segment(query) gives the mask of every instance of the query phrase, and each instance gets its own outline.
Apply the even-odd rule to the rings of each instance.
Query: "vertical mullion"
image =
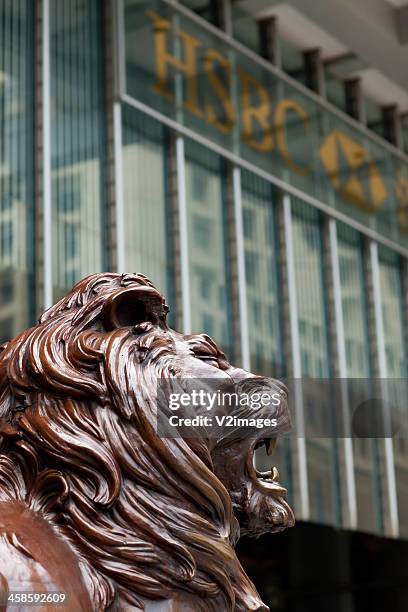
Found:
[[[125,34],[124,11],[124,7],[123,0],[112,0],[113,24],[113,48],[114,56],[113,83],[115,98],[121,98],[126,93],[125,88],[126,88],[125,59]]]
[[[16,184],[16,174],[18,179],[17,151],[16,142],[18,119],[14,113],[10,119],[9,135],[10,157],[10,193],[12,200],[17,201]],[[10,19],[10,34],[9,38],[10,48],[10,73],[11,81],[19,83],[17,64],[17,58],[13,48],[14,38],[19,36],[18,27],[19,20],[11,12]],[[13,228],[17,229],[20,225],[20,220],[19,207],[15,205],[10,219],[11,227],[11,233],[13,233]],[[14,240],[11,245],[11,250],[8,246],[10,265],[17,267],[18,265],[16,257],[17,252],[16,247],[17,240]],[[12,95],[10,91],[9,95],[10,99]],[[9,242],[8,236],[6,241]]]
[[[72,283],[72,256],[69,262],[67,256],[69,252],[69,241],[81,226],[81,209],[80,200],[78,203],[78,210],[76,210],[75,195],[75,182],[74,169],[77,165],[79,161],[78,154],[78,134],[76,129],[76,123],[79,118],[79,105],[75,95],[75,89],[79,87],[80,83],[78,65],[75,56],[75,40],[79,31],[79,22],[75,3],[68,2],[69,12],[69,23],[71,24],[67,29],[67,37],[69,58],[68,62],[70,67],[68,84],[68,88],[70,95],[70,111],[67,118],[69,138],[69,145],[68,180],[70,196],[70,212],[64,206],[64,233],[65,255],[63,264],[64,268],[64,283],[63,287],[69,287]],[[86,190],[88,178],[83,184]],[[81,247],[79,257],[82,258],[83,254]],[[85,15],[89,7],[86,7],[84,13]],[[85,48],[82,54],[86,54]]]
[[[21,171],[19,164],[18,147],[17,135],[18,133],[18,116],[14,115],[11,124],[11,164],[14,169],[11,174],[12,197],[19,201],[18,193],[19,175]],[[19,88],[21,81],[19,71],[19,58],[17,53],[14,53],[14,47],[13,40],[16,36],[21,49],[21,38],[20,21],[17,16],[14,21],[12,16],[12,34],[10,38],[11,68],[11,73],[14,79],[17,83]],[[14,215],[16,230],[16,239],[12,240],[10,252],[10,262],[17,270],[19,265],[18,258],[18,251],[16,246],[21,237],[17,235],[22,223],[21,212],[17,206]],[[12,228],[11,233],[14,233]]]
[[[223,24],[223,29],[228,36],[232,37],[233,35],[232,8],[231,3],[232,5],[232,0],[221,0],[222,6],[224,23]]]
[[[304,421],[304,413],[301,380],[302,375],[297,301],[293,235],[291,201],[290,196],[286,193],[283,197],[283,228],[287,271],[288,293],[288,309],[291,362],[291,370],[294,381],[294,402],[296,418],[297,451],[298,471],[298,481],[300,500],[300,510],[302,519],[307,521],[310,517],[310,508],[308,484],[306,443]]]
[[[241,355],[242,367],[248,371],[250,368],[250,353],[246,287],[245,252],[243,225],[242,198],[241,177],[241,171],[239,167],[235,166],[232,171],[233,193],[234,213],[236,248],[237,273],[238,289],[240,329]]]
[[[184,138],[180,136],[176,136],[176,173],[178,202],[179,208],[178,214],[179,222],[180,265],[181,285],[182,329],[183,327],[183,333],[187,334],[191,333],[191,307],[190,284],[189,259],[188,234],[188,224],[186,194],[185,159],[185,153]]]
[[[55,3],[51,7],[51,15],[50,36],[54,47],[50,49],[53,64],[51,70],[55,76],[53,77],[51,85],[51,95],[53,100],[55,100],[55,109],[54,120],[52,124],[52,131],[51,146],[53,153],[53,162],[56,178],[54,182],[53,198],[56,204],[52,221],[57,243],[60,245],[63,243],[62,229],[63,225],[60,221],[60,210],[59,203],[61,200],[61,191],[64,186],[58,176],[59,166],[64,158],[65,152],[65,105],[61,109],[59,105],[59,100],[65,100],[65,94],[64,85],[66,80],[63,65],[60,59],[62,42],[58,42],[63,35],[61,28],[61,15],[64,23],[65,6],[63,0],[59,4],[59,11],[55,10]],[[62,248],[55,249],[53,268],[55,276],[53,279],[53,283],[58,286],[62,285],[60,280],[62,276],[62,264],[63,256],[61,252]],[[59,78],[55,78],[57,74]]]
[[[113,122],[114,158],[115,189],[116,233],[116,268],[117,272],[125,272],[126,265],[125,248],[124,202],[123,185],[123,158],[122,125],[122,107],[120,102],[114,102],[113,109]]]
[[[121,0],[115,2],[112,0],[111,5],[111,9],[113,28],[113,53],[114,57],[113,74],[113,94],[109,102],[112,106],[113,142],[113,196],[115,213],[114,218],[115,235],[113,242],[116,244],[116,272],[126,272],[125,231],[124,200],[123,185],[123,137],[122,106],[120,101],[120,97],[123,92],[124,66],[123,44],[124,28],[124,8]]]
[[[76,65],[77,70],[76,79],[78,90],[83,92],[82,103],[80,99],[76,110],[77,164],[85,169],[84,175],[73,173],[73,197],[76,198],[76,181],[84,181],[87,198],[85,205],[79,195],[78,210],[74,217],[74,232],[77,236],[73,243],[77,242],[79,253],[74,253],[75,266],[74,271],[75,275],[81,270],[92,270],[99,271],[99,267],[94,265],[98,257],[97,244],[94,240],[93,231],[97,232],[99,221],[99,211],[97,202],[100,195],[94,182],[98,160],[98,153],[95,147],[95,136],[94,124],[97,119],[97,107],[95,103],[98,98],[98,77],[97,70],[92,70],[92,55],[97,46],[96,38],[98,31],[94,13],[95,4],[93,0],[88,0],[86,10],[81,14],[77,10],[75,17],[77,23],[76,32],[76,39],[84,50],[81,63],[79,56]],[[89,217],[93,218],[94,230],[88,222]],[[88,240],[84,239],[87,234]]]
[[[176,171],[176,178],[178,205],[178,227],[180,266],[181,312],[182,330],[184,334],[191,334],[191,294],[190,281],[188,227],[188,215],[186,193],[186,173],[185,150],[185,141],[183,136],[177,134],[175,139]],[[183,92],[181,74],[177,74],[175,78],[175,95],[177,114],[177,120],[183,124]],[[181,42],[176,35],[180,25],[179,15],[175,14],[172,20],[172,40],[174,48],[174,54],[178,59],[181,55]]]
[[[49,11],[49,0],[43,0],[42,5],[42,121],[42,170],[43,174],[42,181],[43,217],[43,260],[44,272],[43,295],[44,307],[48,309],[52,304],[52,232],[51,181],[51,159],[50,118],[50,34]]]
[[[3,4],[0,8],[0,26],[1,30],[4,34],[0,39],[0,70],[6,74],[6,64],[5,41],[5,33],[7,32],[5,16],[5,7]],[[6,181],[4,176],[0,183],[0,210],[3,215],[3,207],[5,207],[7,201],[6,198],[7,191],[6,190]],[[0,120],[4,126],[5,124],[5,98],[3,94],[0,98]],[[0,159],[6,160],[6,140],[4,137],[0,143]],[[3,257],[3,246],[4,242],[2,236],[4,226],[0,223],[0,262]]]
[[[376,344],[378,363],[378,374],[381,379],[387,379],[387,368],[382,303],[378,249],[378,244],[371,240],[369,247],[370,267],[372,278],[373,301],[376,336]],[[399,529],[398,511],[394,459],[393,441],[391,437],[384,437],[385,462],[385,466],[387,478],[387,491],[388,495],[390,528],[392,536],[398,537]],[[386,435],[388,436],[390,432],[386,431]]]

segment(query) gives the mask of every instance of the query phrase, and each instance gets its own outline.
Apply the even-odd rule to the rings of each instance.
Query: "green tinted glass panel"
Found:
[[[34,290],[33,283],[34,260],[33,187],[33,170],[34,150],[33,143],[34,121],[34,92],[33,88],[34,56],[33,30],[34,26],[34,7],[31,1],[21,1],[3,0],[0,4],[0,204],[0,342],[9,339],[33,323]]]
[[[212,0],[183,0],[179,3],[184,5],[188,8],[193,11],[202,18],[209,22],[214,24],[216,21],[216,3]]]
[[[330,363],[328,355],[327,325],[325,307],[326,296],[324,295],[322,243],[319,212],[309,206],[298,201],[293,205],[293,238],[295,258],[295,263],[301,356],[302,376],[307,377],[326,378],[330,377]]]
[[[329,378],[331,374],[328,340],[328,328],[325,307],[327,300],[324,288],[322,242],[320,216],[316,210],[297,200],[292,207],[292,218],[294,257],[296,280],[297,301],[302,378]],[[329,438],[311,438],[306,440],[308,467],[310,506],[312,519],[319,522],[330,523],[340,522],[340,512],[336,440]],[[317,404],[317,398],[312,397],[304,384],[303,391],[303,402],[310,419],[319,418],[313,408]]]
[[[349,376],[356,378],[360,377],[365,378],[369,377],[371,373],[367,323],[368,319],[364,281],[363,255],[361,235],[351,228],[343,224],[338,223],[338,249],[342,306],[344,325],[344,338],[346,350],[347,371]]]
[[[172,286],[174,257],[171,256],[169,239],[171,215],[170,200],[168,196],[167,163],[168,154],[166,140],[166,132],[162,124],[131,108],[123,106],[123,185],[125,216],[125,245],[126,269],[147,275],[164,294],[169,304],[173,307]]]
[[[345,112],[346,111],[345,96],[345,91],[344,80],[340,78],[333,74],[330,68],[325,68],[324,74],[325,80],[325,84],[326,96],[329,101],[336,106]]]
[[[388,377],[399,378],[404,378],[407,374],[406,350],[403,317],[402,286],[400,263],[399,257],[391,251],[380,248],[380,278],[385,346],[387,373]]]
[[[294,44],[285,38],[279,37],[279,43],[282,69],[293,78],[305,85],[305,80],[304,59],[302,51],[297,48]]]
[[[194,333],[204,331],[214,338],[232,359],[232,349],[230,299],[229,289],[230,285],[227,262],[227,244],[223,177],[225,171],[220,157],[191,141],[186,141],[186,193],[188,224],[192,331]]]
[[[234,38],[247,47],[257,53],[259,52],[259,36],[258,23],[254,16],[243,10],[235,3],[231,3],[231,13],[233,34]]]
[[[242,203],[246,280],[247,307],[252,371],[265,375],[278,377],[284,375],[280,314],[278,268],[278,248],[275,221],[273,190],[272,186],[255,175],[244,171],[242,175]]]
[[[102,4],[96,0],[84,0],[80,3],[69,0],[50,2],[51,133],[53,228],[53,275],[54,299],[58,299],[69,288],[83,276],[106,269],[107,244],[104,233],[106,192],[105,185],[105,145],[104,112],[105,106],[102,37]]]
[[[125,94],[160,113],[165,121],[170,118],[206,138],[211,143],[298,188],[357,221],[364,232],[367,228],[408,247],[408,158],[389,149],[386,144],[349,121],[346,116],[323,104],[308,91],[244,50],[236,48],[214,29],[209,30],[205,21],[198,23],[187,9],[163,0],[125,0]],[[301,78],[294,69],[295,78]]]
[[[360,234],[348,226],[338,223],[337,227],[338,237],[338,249],[342,308],[344,327],[344,339],[346,354],[347,377],[352,379],[357,378],[367,379],[367,391],[369,392],[370,383],[369,379],[372,373],[370,359],[370,348],[367,323],[368,317],[366,298],[362,238]],[[382,512],[380,472],[378,463],[379,457],[380,441],[369,438],[353,438],[354,462],[357,504],[357,512],[358,528],[365,531],[382,531]],[[355,409],[364,398],[355,396],[352,383],[349,388],[352,417]],[[359,393],[365,387],[359,385]]]

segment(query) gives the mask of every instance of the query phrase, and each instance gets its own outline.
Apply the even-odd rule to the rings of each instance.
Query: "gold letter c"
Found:
[[[303,121],[305,132],[310,129],[309,115],[296,101],[289,99],[285,99],[280,101],[275,110],[275,119],[276,139],[278,148],[282,157],[286,163],[293,171],[302,176],[306,176],[312,172],[312,166],[300,166],[290,156],[287,144],[285,132],[286,113],[291,110],[298,114]]]

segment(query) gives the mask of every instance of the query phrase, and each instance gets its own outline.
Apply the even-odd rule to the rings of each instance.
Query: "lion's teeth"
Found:
[[[268,456],[272,455],[276,445],[276,437],[275,439],[271,438],[273,439],[266,439],[265,442],[266,451]]]
[[[277,481],[279,481],[280,476],[279,473],[278,469],[274,466],[272,469],[272,480]]]

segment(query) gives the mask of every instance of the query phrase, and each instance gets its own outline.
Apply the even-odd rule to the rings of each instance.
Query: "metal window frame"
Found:
[[[240,326],[240,333],[241,355],[242,366],[245,370],[249,370],[251,366],[248,318],[247,293],[246,279],[245,256],[244,234],[243,227],[242,194],[241,171],[240,167],[234,166],[232,170],[232,186],[234,210],[236,249],[235,255],[236,259],[238,287],[238,302]]]
[[[192,330],[190,270],[189,251],[188,214],[187,208],[186,185],[186,169],[185,140],[181,134],[176,132],[175,139],[176,173],[176,180],[178,204],[178,233],[180,276],[181,302],[181,314],[182,330],[184,334],[190,334]],[[181,75],[176,75],[176,91],[175,95],[178,109],[182,107],[181,103],[183,92]],[[175,40],[175,55],[180,58],[181,56],[181,41]],[[175,14],[173,18],[174,24],[177,28],[179,20],[179,15]]]
[[[111,85],[113,88],[112,104],[113,130],[113,149],[114,153],[113,160],[114,199],[115,217],[114,234],[116,246],[116,271],[122,273],[126,271],[125,223],[123,180],[123,145],[122,104],[120,100],[120,94],[124,91],[126,86],[125,79],[125,53],[123,35],[120,34],[125,32],[124,19],[124,9],[123,0],[112,0],[112,10],[113,32],[112,38],[113,44],[113,77]]]
[[[123,154],[122,131],[122,104],[116,100],[113,105],[113,122],[114,170],[115,214],[116,212],[115,227],[116,253],[116,271],[123,273],[126,271],[125,225],[123,183]]]
[[[189,262],[188,227],[188,219],[186,195],[185,156],[185,145],[183,136],[176,136],[176,174],[178,201],[179,242],[180,252],[181,309],[182,311],[182,326],[184,334],[191,334],[191,295]]]
[[[111,0],[112,6],[113,36],[112,35],[113,44],[114,64],[113,77],[114,91],[115,97],[119,99],[121,95],[125,92],[126,88],[125,57],[125,44],[124,35],[125,31],[124,16],[124,0]]]
[[[47,310],[53,303],[53,297],[52,242],[52,188],[51,165],[51,118],[50,111],[51,107],[50,100],[50,43],[49,0],[42,0],[41,13],[41,73],[42,85],[41,89],[42,121],[42,220],[43,226],[42,230],[43,248],[43,307]]]

